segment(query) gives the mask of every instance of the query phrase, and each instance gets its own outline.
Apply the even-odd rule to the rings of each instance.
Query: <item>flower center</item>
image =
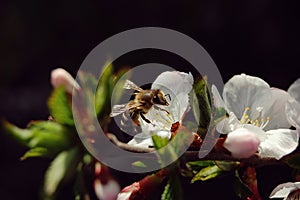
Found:
[[[257,107],[256,110],[259,114],[257,118],[252,120],[248,114],[251,108],[250,107],[246,107],[244,111],[241,119],[240,120],[241,123],[244,124],[250,124],[261,128],[262,129],[266,127],[270,120],[270,117],[265,118],[267,119],[262,118],[262,115],[263,107]]]
[[[153,114],[151,119],[149,120],[153,121],[154,125],[160,127],[162,129],[170,129],[171,127],[174,122],[173,116],[169,113],[164,112],[166,111],[160,110],[155,110]]]

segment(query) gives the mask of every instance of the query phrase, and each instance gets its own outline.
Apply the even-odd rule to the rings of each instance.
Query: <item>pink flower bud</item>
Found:
[[[118,194],[120,191],[120,187],[118,183],[113,179],[109,179],[107,183],[105,184],[104,184],[98,179],[96,179],[94,183],[94,187],[96,195],[97,195],[98,199],[103,200],[114,200],[116,199]]]
[[[79,89],[79,86],[71,75],[65,70],[61,68],[57,68],[59,69],[52,70],[51,75],[51,83],[54,88],[58,87],[59,86],[63,86],[66,90],[68,93],[72,94],[73,87],[76,87],[74,88]]]
[[[249,157],[253,155],[258,151],[258,147],[260,143],[260,141],[258,137],[252,132],[245,128],[238,128],[228,134],[223,146],[232,153],[232,156],[238,158],[245,158]]]
[[[98,162],[96,163],[95,164],[95,174],[96,178],[94,182],[94,188],[96,196],[101,200],[114,200],[116,199],[118,194],[120,191],[120,187],[119,185],[111,176],[109,172],[109,170],[106,166],[102,165]]]

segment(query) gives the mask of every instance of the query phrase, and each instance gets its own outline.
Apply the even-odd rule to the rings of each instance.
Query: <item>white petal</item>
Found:
[[[140,147],[147,148],[149,148],[149,146],[153,146],[153,142],[151,136],[152,135],[141,133],[136,135],[135,135],[133,139],[128,142],[129,145]]]
[[[155,134],[161,137],[164,137],[170,139],[171,137],[171,133],[170,129],[168,130],[161,130],[158,126],[154,126],[150,124],[147,124],[147,128],[146,125],[141,127],[143,128],[143,132],[136,135],[135,135],[133,139],[128,142],[129,145],[146,148],[149,148],[149,146],[153,146],[152,135]]]
[[[129,192],[122,192],[118,194],[117,200],[129,200],[132,193],[131,191]]]
[[[221,96],[218,90],[215,85],[212,85],[212,89],[211,90],[213,102],[215,107],[220,108],[225,108],[226,110],[226,106],[225,103],[221,97]]]
[[[264,130],[268,130],[282,128],[288,128],[290,127],[290,123],[289,123],[285,114],[284,115],[285,111],[286,102],[289,100],[293,99],[286,91],[279,89],[275,88],[271,88],[271,93],[272,97],[270,101],[268,106],[265,107],[265,111],[262,114],[262,118],[266,120],[267,117],[270,117],[270,121],[264,129]]]
[[[170,139],[171,137],[171,132],[169,131],[163,130],[158,132],[155,134],[161,137]]]
[[[229,115],[230,116],[226,118],[217,124],[216,127],[217,131],[221,133],[226,134],[233,131],[238,128],[241,128],[243,126],[232,111],[231,113],[230,111]]]
[[[270,101],[271,93],[269,85],[263,80],[259,78],[250,76],[243,74],[239,75],[235,75],[224,85],[223,96],[225,103],[228,109],[235,113],[235,114],[240,120],[243,114],[246,107],[250,107],[251,109],[255,109],[258,107],[266,107]],[[257,116],[252,116],[255,117]]]
[[[288,92],[292,97],[294,97],[300,104],[300,78],[298,79],[289,87]]]
[[[259,153],[261,157],[270,157],[274,158],[279,159],[295,150],[298,145],[299,138],[299,134],[298,131],[289,129],[278,129],[274,130],[271,130],[266,132],[267,136],[267,139],[260,144],[259,149]]]
[[[212,85],[212,86],[211,90],[213,103],[216,108],[222,108],[226,109],[228,113],[229,113],[229,117],[222,120],[217,124],[216,125],[216,130],[220,133],[226,134],[234,130],[234,127],[236,123],[239,123],[239,121],[234,114],[234,113],[227,110],[226,107],[225,103],[221,97],[219,92],[215,85]]]
[[[169,111],[171,114],[173,123],[180,121],[181,121],[182,118],[187,109],[189,109],[190,106],[188,93],[184,93],[186,92],[177,94],[175,98],[172,102],[173,103],[169,106]]]
[[[160,74],[153,83],[152,85],[152,89],[170,89],[171,91],[171,95],[176,95],[182,92],[184,92],[188,93],[191,91],[193,83],[193,77],[190,72],[189,74],[183,72],[173,71],[168,71]]]
[[[285,110],[287,118],[290,124],[295,127],[299,130],[300,130],[300,104],[295,100],[291,100],[286,103],[286,106]]]
[[[154,89],[160,89],[166,94],[164,95],[169,95],[170,99],[166,97],[170,105],[169,105],[167,109],[169,109],[170,113],[173,115],[174,121],[180,121],[180,120],[188,107],[189,107],[189,93],[192,89],[193,83],[193,77],[190,72],[189,74],[183,72],[173,71],[168,71],[159,75],[153,83],[151,88]]]
[[[271,192],[270,197],[271,198],[285,198],[293,191],[300,188],[299,187],[300,182],[295,183],[289,182],[285,183],[279,185]]]

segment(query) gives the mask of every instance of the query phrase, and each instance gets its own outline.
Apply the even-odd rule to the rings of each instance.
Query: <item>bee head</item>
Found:
[[[156,90],[153,98],[153,102],[156,104],[164,105],[168,106],[169,104],[166,99],[164,94],[161,90],[157,89],[159,90]]]

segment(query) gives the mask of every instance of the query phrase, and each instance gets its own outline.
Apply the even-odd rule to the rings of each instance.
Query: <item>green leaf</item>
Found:
[[[219,123],[221,121],[227,117],[226,114],[227,116],[227,111],[224,109],[226,108],[220,107],[219,108],[215,108],[213,112],[214,118],[213,117],[215,125]]]
[[[86,72],[80,71],[78,74],[79,81],[82,88],[83,94],[80,94],[80,97],[83,104],[81,109],[85,109],[83,111],[79,111],[80,113],[85,112],[90,116],[94,116],[95,112],[101,124],[101,127],[107,127],[109,120],[109,114],[111,111],[111,98],[116,78],[113,73],[113,67],[111,63],[107,62],[104,67],[100,77],[96,77],[92,74]]]
[[[158,154],[160,162],[163,163],[170,163],[175,161],[179,159],[181,155],[185,152],[193,141],[194,139],[194,135],[189,131],[185,129],[180,129],[173,138],[169,142],[169,138],[163,138],[154,134],[152,138],[153,140],[154,145],[157,150],[156,153]]]
[[[182,195],[182,191],[180,182],[178,176],[175,174],[174,174],[169,178],[168,182],[165,187],[161,197],[161,200],[179,200],[183,199]]]
[[[122,68],[116,73],[113,79],[113,84],[114,86],[113,91],[114,97],[111,101],[113,105],[118,104],[120,99],[121,99],[124,89],[124,85],[127,79],[130,79],[130,75],[131,75],[129,70],[131,70],[128,68]]]
[[[172,193],[171,184],[168,180],[168,182],[165,187],[161,197],[161,200],[173,200],[172,195],[173,197]]]
[[[196,170],[194,171],[199,171],[200,169],[204,167],[211,166],[215,165],[214,161],[208,160],[203,160],[199,161],[193,161],[186,163],[186,165],[188,168],[189,169],[193,171]]]
[[[76,136],[71,130],[60,124],[56,122],[50,121],[38,121],[40,122],[35,122],[31,124],[30,123],[29,130],[33,131],[33,137],[29,140],[28,145],[28,146],[32,148],[39,147],[43,147],[47,149],[50,155],[55,155],[59,152],[66,149],[70,148],[75,142],[75,136]]]
[[[214,178],[221,174],[222,170],[217,166],[215,165],[213,166],[209,166],[202,169],[195,175],[191,181],[191,183],[194,183],[196,181],[200,181],[198,180],[204,181]]]
[[[147,167],[146,164],[140,161],[136,161],[132,163],[132,166],[142,168],[146,168]]]
[[[300,153],[297,153],[289,155],[282,159],[283,161],[284,162],[292,168],[296,169],[300,169]]]
[[[73,191],[75,198],[73,199],[78,200],[86,200],[90,199],[90,195],[88,193],[87,184],[85,180],[85,170],[83,170],[83,169],[85,165],[81,162],[77,165],[77,169],[76,178],[74,182]]]
[[[169,145],[167,146],[172,149],[173,149],[177,156],[177,160],[179,155],[179,154],[183,154],[188,148],[192,143],[194,140],[194,136],[192,132],[187,129],[183,128],[182,129],[178,129],[180,130],[176,133],[175,137],[173,137]]]
[[[75,103],[80,103],[80,110],[78,110],[79,114],[85,113],[91,115],[91,117],[94,113],[94,112],[98,113],[99,111],[99,105],[97,105],[100,100],[101,106],[100,106],[102,109],[102,101],[105,102],[106,97],[106,93],[100,93],[99,97],[99,101],[97,98],[97,90],[95,94],[94,88],[96,91],[98,82],[96,78],[93,74],[87,73],[88,72],[79,71],[78,73],[79,85],[80,83],[82,89],[81,92],[83,93],[79,93],[75,95],[80,99],[74,102]],[[76,105],[76,108],[79,109],[78,107],[79,105]],[[102,99],[101,97],[102,94]]]
[[[204,136],[207,133],[211,118],[212,109],[211,106],[211,98],[206,77],[205,77],[200,80],[195,80],[195,82],[193,86],[193,92],[190,94],[191,104],[195,118],[199,123],[197,134]]]
[[[223,171],[232,171],[232,170],[237,168],[240,164],[240,162],[230,161],[214,161],[215,164]]]
[[[74,122],[72,112],[70,105],[70,103],[68,100],[67,94],[63,86],[62,86],[55,88],[52,93],[48,100],[48,107],[51,115],[55,120],[56,121],[62,124],[73,126],[74,124]]]
[[[69,150],[61,152],[52,162],[51,164],[47,170],[45,176],[43,189],[44,193],[45,199],[54,199],[56,194],[57,194],[59,188],[65,183],[73,177],[76,171],[77,166],[81,158],[79,150],[77,147],[76,147]]]
[[[61,151],[69,148],[75,144],[76,138],[75,140],[76,135],[71,130],[60,124],[56,122],[52,121],[38,121],[36,122],[32,122],[27,129],[21,129],[14,125],[7,122],[3,123],[5,129],[13,138],[27,147],[32,148],[23,157],[23,159],[30,157],[37,156],[43,156],[52,157]]]
[[[87,154],[84,154],[83,159],[83,163],[87,165],[88,165],[93,161],[93,157],[89,154],[85,153]]]
[[[34,136],[34,132],[31,130],[26,129],[22,129],[6,121],[2,121],[2,125],[4,129],[5,132],[9,134],[12,138],[24,145],[27,146],[31,138]]]
[[[239,175],[238,170],[235,170],[235,174],[234,185],[235,194],[241,199],[245,199],[250,196],[252,195],[252,193],[248,186],[244,183],[243,182],[241,179]]]
[[[96,91],[95,102],[95,107],[97,114],[98,114],[102,113],[107,105],[110,105],[110,101],[111,93],[113,86],[113,67],[111,64],[107,65],[106,63],[106,67],[103,69],[102,74],[99,80],[98,86]]]
[[[203,181],[214,178],[223,173],[224,172],[232,171],[232,170],[237,168],[238,167],[240,163],[239,162],[229,161],[218,161],[208,160],[204,160],[202,161],[197,161],[189,162],[186,164],[188,168],[189,169],[196,174],[191,181],[192,183],[199,180]]]
[[[49,155],[49,153],[47,149],[43,147],[36,147],[34,148],[33,148],[27,151],[21,158],[21,160],[24,160],[28,158],[35,157],[48,157]]]
[[[152,138],[155,149],[159,149],[165,146],[169,143],[169,139],[165,137],[161,137],[157,135],[152,135]]]

